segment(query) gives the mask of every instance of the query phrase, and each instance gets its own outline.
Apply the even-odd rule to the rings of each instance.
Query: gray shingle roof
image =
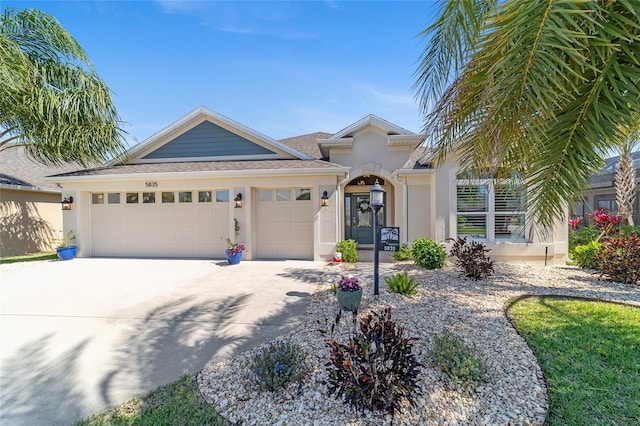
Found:
[[[258,170],[328,169],[327,170],[343,168],[341,165],[319,160],[302,160],[294,159],[292,160],[258,160],[236,161],[213,161],[191,162],[150,163],[142,164],[127,164],[96,168],[54,175],[57,177],[86,176],[100,176],[124,174],[176,173],[189,172],[230,171],[237,171],[241,175],[243,171]]]
[[[21,187],[26,190],[40,190],[57,192],[61,192],[60,186],[54,182],[47,181],[43,179],[46,176],[58,173],[63,173],[78,170],[83,167],[73,163],[61,166],[57,166],[45,165],[37,162],[29,157],[22,146],[17,146],[0,151],[0,185],[8,185]]]
[[[318,144],[315,140],[320,139],[324,139],[329,137],[333,134],[322,132],[313,133],[302,135],[281,140],[279,142],[307,155],[311,156],[316,159],[321,159],[322,155]]]

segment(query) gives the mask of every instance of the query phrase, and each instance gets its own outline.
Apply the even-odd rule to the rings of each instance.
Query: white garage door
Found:
[[[203,190],[201,191],[97,193],[92,194],[91,225],[91,250],[93,256],[185,257],[224,258],[224,252],[229,231],[229,190]]]
[[[314,213],[310,188],[273,188],[269,189],[256,189],[255,196],[256,258],[265,258],[306,259],[313,259],[314,237],[313,227],[314,219]]]

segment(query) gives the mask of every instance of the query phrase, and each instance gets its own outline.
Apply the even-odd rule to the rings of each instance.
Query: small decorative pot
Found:
[[[56,249],[57,255],[60,260],[70,260],[74,258],[78,249],[74,246],[70,246],[72,247],[60,247]]]
[[[343,291],[339,288],[337,288],[336,293],[339,305],[345,310],[352,311],[359,308],[361,302],[362,296],[362,288],[356,291],[351,292]]]
[[[241,251],[234,255],[230,254],[230,250],[225,250],[227,259],[229,264],[232,265],[239,264],[242,258],[242,254],[243,252]]]

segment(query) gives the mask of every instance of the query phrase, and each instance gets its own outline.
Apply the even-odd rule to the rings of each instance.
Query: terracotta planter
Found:
[[[358,309],[360,305],[362,297],[362,287],[358,290],[353,292],[349,292],[343,291],[338,288],[336,290],[336,294],[338,302],[342,309],[349,311],[353,311],[354,309]]]

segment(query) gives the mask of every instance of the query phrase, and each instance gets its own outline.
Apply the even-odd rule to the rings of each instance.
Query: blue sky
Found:
[[[268,136],[278,139],[319,131],[336,132],[369,114],[374,114],[414,132],[420,131],[422,122],[411,87],[417,63],[424,46],[417,34],[431,22],[438,9],[435,1],[336,1],[260,2],[166,1],[2,1],[2,8],[36,8],[55,16],[87,52],[98,72],[114,92],[114,98],[131,144],[143,140],[199,106],[205,106]]]

